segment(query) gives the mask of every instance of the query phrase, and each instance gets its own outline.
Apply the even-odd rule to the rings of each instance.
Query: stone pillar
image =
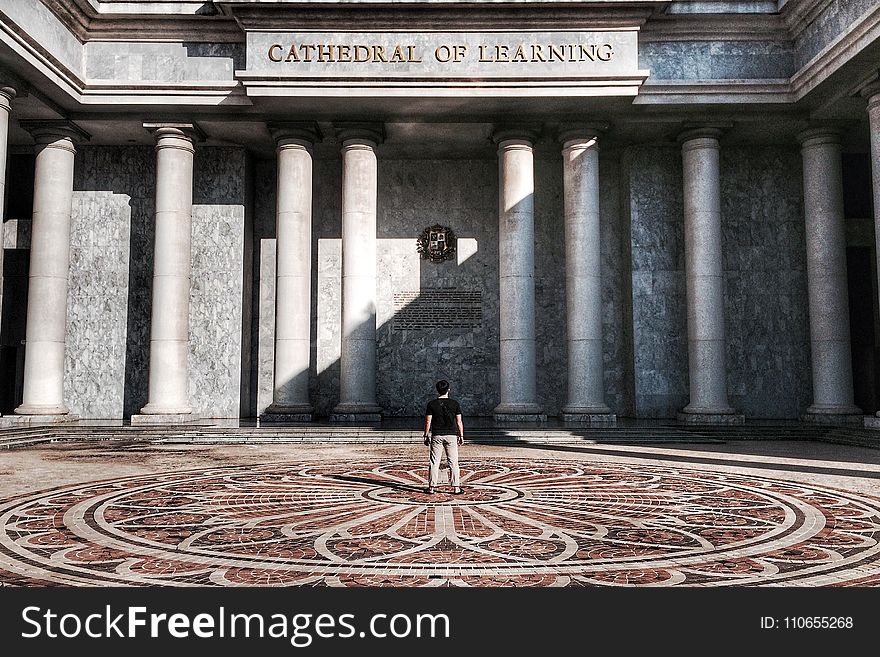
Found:
[[[6,168],[8,153],[8,128],[9,116],[11,112],[11,101],[16,97],[16,91],[10,87],[0,87],[0,219],[5,220],[5,190]],[[3,261],[2,252],[2,247],[0,247],[0,266]],[[2,232],[0,232],[0,239],[2,239]]]
[[[11,110],[11,102],[17,93],[13,88],[6,86],[0,88],[0,308],[2,308],[3,271],[4,251],[2,243],[5,217],[5,186],[8,138],[8,123]],[[3,424],[7,424],[4,419]]]
[[[720,128],[705,127],[687,130],[678,137],[682,147],[683,164],[686,289],[690,402],[679,415],[679,421],[690,424],[742,424],[745,417],[735,412],[728,402],[726,381],[725,330],[721,237],[720,173]]]
[[[189,367],[189,335],[192,211],[193,167],[195,127],[191,124],[145,124],[145,128],[153,130],[156,141],[156,184],[155,231],[148,402],[139,415],[132,416],[132,424],[170,424],[193,420],[188,391]]]
[[[262,418],[269,421],[311,421],[313,410],[309,397],[311,304],[312,147],[320,137],[318,126],[312,122],[270,125],[276,144],[277,161],[275,335],[273,401]]]
[[[500,402],[493,411],[496,421],[541,421],[547,418],[537,400],[535,331],[534,242],[534,166],[533,145],[537,137],[537,132],[528,128],[506,128],[495,131],[493,138],[498,147],[499,168],[499,277],[500,299]]]
[[[383,127],[378,125],[337,124],[337,136],[342,145],[342,298],[340,380],[340,400],[331,414],[331,421],[380,421],[382,411],[376,402],[377,355],[376,342],[376,257],[377,235],[377,162],[375,148],[383,139]]]
[[[878,248],[877,253],[880,259],[880,80],[868,86],[862,90],[862,95],[868,100],[868,107],[871,148],[871,160],[873,187],[875,239]],[[880,429],[880,411],[874,416],[864,418],[866,428]]]
[[[807,268],[813,386],[813,404],[808,408],[804,419],[819,422],[861,421],[861,411],[854,404],[849,317],[840,133],[834,128],[820,127],[805,131],[798,136],[802,146],[806,229]]]
[[[592,424],[611,425],[616,424],[616,417],[605,404],[604,393],[601,252],[601,223],[599,203],[599,139],[602,128],[594,127],[564,130],[558,137],[563,144],[564,205],[568,374],[568,397],[560,417],[565,421],[588,422]]]
[[[20,126],[32,134],[36,143],[36,156],[26,335],[23,402],[15,411],[17,415],[28,416],[32,420],[38,419],[52,421],[63,420],[68,411],[63,395],[70,243],[70,224],[72,207],[75,142],[88,139],[88,135],[74,124],[65,120],[22,121]]]

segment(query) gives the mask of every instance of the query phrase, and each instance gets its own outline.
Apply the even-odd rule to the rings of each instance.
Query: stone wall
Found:
[[[378,401],[388,415],[419,416],[437,378],[449,378],[468,415],[489,415],[499,401],[497,160],[493,159],[443,160],[382,159],[380,152],[379,171],[377,285]],[[548,413],[556,415],[566,400],[565,295],[561,156],[555,143],[536,157],[536,229],[535,262],[538,394]],[[316,159],[314,164],[313,271],[313,364],[310,393],[317,412],[327,416],[339,398],[340,238],[340,162],[336,159]],[[621,296],[627,264],[620,259],[624,230],[619,213],[616,156],[612,153],[602,158],[601,197],[603,216],[603,253],[606,388],[609,392],[608,403],[621,414],[631,407],[626,322],[628,306]],[[252,332],[259,383],[258,413],[271,403],[274,320],[274,248],[275,162],[261,160],[256,167],[255,273],[260,279],[252,299],[260,314]],[[426,303],[438,290],[440,294],[480,293],[482,324],[476,327],[403,329],[394,319],[402,307],[394,293],[417,293],[416,303]],[[458,258],[438,264],[420,259],[415,242],[425,228],[436,223],[453,228],[459,240]]]
[[[630,258],[631,262],[634,382],[634,412],[639,417],[672,417],[688,402],[688,363],[685,303],[686,299],[681,156],[679,148],[671,147],[630,147],[624,152],[621,163],[623,170],[623,211],[629,215],[631,236]]]
[[[155,155],[152,147],[122,147],[116,148],[80,146],[75,161],[73,206],[71,220],[71,240],[64,395],[71,412],[86,418],[119,419],[137,412],[146,402],[149,334],[155,203]]]
[[[806,271],[805,227],[802,202],[801,156],[798,147],[726,147],[721,144],[722,240],[724,260],[728,380],[730,403],[751,418],[797,418],[809,405],[812,392]]]
[[[155,154],[152,147],[83,147],[77,155],[74,185],[65,387],[65,398],[73,412],[87,418],[120,419],[135,413],[147,402],[154,226]],[[206,417],[239,417],[242,398],[242,325],[250,320],[243,316],[244,250],[248,174],[245,150],[238,148],[198,148],[195,157],[190,335],[190,400],[195,412]],[[249,359],[245,359],[245,371],[250,371]]]
[[[875,10],[877,6],[876,0],[831,0],[828,5],[795,39],[796,53],[796,64],[798,69],[802,68],[814,57],[826,47],[841,36],[851,25],[871,10]]]
[[[811,394],[811,381],[803,214],[799,150],[786,147],[729,147],[721,144],[722,245],[724,261],[724,289],[727,342],[728,393],[732,405],[750,418],[797,418],[808,405]],[[679,147],[630,147],[622,160],[625,171],[624,206],[629,208],[631,220],[635,394],[636,414],[640,417],[673,417],[688,401],[688,367],[681,156]]]
[[[648,83],[652,80],[710,80],[769,79],[789,78],[795,71],[795,57],[793,44],[783,41],[703,41],[641,41],[639,49],[639,68],[649,70],[651,74]]]

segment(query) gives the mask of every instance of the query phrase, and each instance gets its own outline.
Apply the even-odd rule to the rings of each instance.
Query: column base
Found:
[[[869,429],[880,429],[880,417],[874,416],[865,416],[864,419],[864,428]],[[1,417],[0,421],[2,421]]]
[[[509,403],[501,403],[493,411],[493,417],[496,422],[542,422],[547,420],[547,417],[540,405],[528,403],[523,404]]]
[[[339,403],[333,410],[329,418],[331,422],[351,423],[364,422],[380,422],[382,418],[382,411],[379,406],[372,404],[363,404]]]
[[[839,406],[831,406],[814,404],[809,407],[801,418],[801,421],[814,424],[833,425],[845,425],[849,426],[858,425],[863,425],[865,421],[865,417],[860,408],[853,405]]]
[[[741,425],[745,424],[745,415],[740,413],[730,412],[718,412],[720,413],[704,412],[697,413],[691,412],[683,411],[677,414],[677,421],[682,424],[689,425]]]
[[[581,423],[588,424],[592,426],[617,426],[617,418],[616,414],[610,412],[602,413],[569,413],[564,411],[559,416],[562,421],[566,423]]]
[[[260,421],[265,423],[280,422],[311,422],[313,419],[313,407],[308,404],[296,404],[286,405],[271,403],[260,417]]]
[[[60,424],[75,423],[79,421],[80,416],[68,413],[62,414],[34,414],[7,416],[0,417],[0,427],[16,427],[40,425],[51,424]]]
[[[191,413],[162,413],[136,414],[131,416],[131,426],[168,425],[185,424],[190,423],[199,419],[199,417]]]
[[[41,405],[37,404],[23,404],[16,408],[14,412],[18,416],[59,416],[69,414],[69,410],[64,403],[60,404]]]

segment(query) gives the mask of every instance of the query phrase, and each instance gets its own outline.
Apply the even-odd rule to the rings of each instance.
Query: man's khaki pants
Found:
[[[451,485],[454,487],[460,487],[460,473],[458,461],[458,447],[457,436],[453,435],[433,435],[431,439],[429,478],[428,486],[433,487],[437,484],[441,459],[444,450],[450,470]]]

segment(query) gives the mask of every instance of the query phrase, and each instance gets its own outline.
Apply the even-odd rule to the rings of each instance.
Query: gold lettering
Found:
[[[468,48],[464,45],[459,44],[454,46],[453,61],[458,62],[462,61],[465,56]]]
[[[482,44],[479,47],[479,62],[491,62],[492,60],[486,56],[486,50],[489,46]]]
[[[296,61],[299,62],[300,58],[297,52],[297,45],[292,43],[284,62]]]
[[[280,53],[283,47],[279,44],[273,44],[268,51],[268,57],[271,61],[276,62],[281,62],[281,57]],[[279,53],[277,57],[273,56],[273,52],[277,49],[278,53]]]
[[[591,44],[589,51],[584,45],[579,45],[580,51],[580,58],[579,58],[582,62],[587,60],[591,61],[595,61],[596,48],[595,44]]]
[[[534,62],[538,61],[547,62],[543,55],[543,46],[539,45],[531,45],[531,61]]]
[[[316,50],[316,46],[312,44],[303,44],[299,47],[303,52],[303,60],[306,62],[312,62],[312,53]]]
[[[403,63],[406,61],[404,56],[403,51],[400,45],[396,45],[393,53],[390,59],[390,63]]]
[[[614,53],[613,50],[613,45],[606,43],[601,45],[599,49],[600,51],[597,56],[602,61],[609,61],[612,57]]]
[[[435,50],[435,58],[440,62],[447,62],[452,58],[451,50],[450,46],[446,45],[440,45]]]
[[[503,62],[509,62],[509,45],[495,45],[496,61]]]
[[[407,48],[407,61],[413,63],[421,63],[422,59],[416,56],[415,51],[415,46],[410,44]]]
[[[337,46],[338,54],[338,62],[352,62],[351,50],[351,46],[347,44],[341,44]]]
[[[334,46],[331,44],[320,44],[317,46],[318,54],[318,61],[323,62],[327,61],[331,62],[335,62],[333,51]]]
[[[549,60],[553,61],[554,57],[560,61],[564,61],[565,57],[563,48],[552,45],[549,46],[550,51]]]
[[[376,62],[380,61],[386,63],[389,61],[386,59],[384,46],[380,45],[373,45],[373,62]]]
[[[372,58],[371,50],[367,45],[356,44],[354,47],[354,62],[358,63],[367,62]]]
[[[529,62],[524,52],[523,45],[519,45],[512,59],[513,62]]]

